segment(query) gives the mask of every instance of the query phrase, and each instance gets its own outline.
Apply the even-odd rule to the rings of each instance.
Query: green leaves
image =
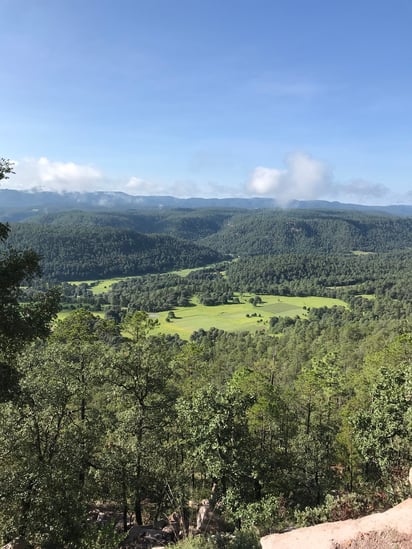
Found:
[[[358,402],[358,408],[353,411],[351,418],[355,439],[361,454],[369,466],[371,474],[378,474],[383,481],[388,481],[395,471],[405,471],[409,467],[412,456],[412,432],[410,420],[412,405],[411,383],[412,375],[412,336],[403,336],[388,346],[385,350],[378,354],[370,356],[363,374],[364,380],[360,385],[358,393],[365,392],[365,381],[368,380],[368,393],[364,394],[362,402]]]
[[[32,279],[40,273],[39,258],[32,250],[18,251],[6,246],[1,241],[6,239],[9,234],[9,227],[0,223],[0,360],[2,364],[0,371],[0,401],[9,398],[18,391],[17,382],[18,377],[13,370],[15,357],[24,347],[27,343],[38,338],[45,338],[50,332],[51,323],[57,313],[59,305],[59,293],[57,289],[38,294],[28,302],[20,304],[21,285]],[[8,173],[0,163],[0,174]]]
[[[8,179],[10,174],[13,174],[14,163],[13,162],[9,160],[4,158],[0,158],[0,181],[3,179]]]

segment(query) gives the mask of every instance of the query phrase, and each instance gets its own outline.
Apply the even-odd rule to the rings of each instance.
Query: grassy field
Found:
[[[138,278],[133,276],[128,277],[120,277],[107,279],[95,280],[74,281],[70,281],[67,283],[74,285],[86,284],[91,290],[94,295],[98,295],[107,292],[111,286],[118,282],[129,279]]]
[[[269,321],[272,316],[287,317],[294,317],[298,316],[304,318],[307,314],[307,309],[312,308],[339,306],[347,307],[346,303],[338,299],[315,297],[288,297],[268,295],[261,295],[263,303],[255,307],[248,301],[251,295],[242,294],[240,304],[235,304],[212,306],[204,306],[193,300],[191,307],[179,307],[173,310],[176,317],[169,322],[165,321],[169,311],[153,315],[159,320],[160,324],[156,331],[161,333],[178,334],[183,339],[188,339],[193,332],[202,328],[206,330],[213,327],[227,331],[255,331],[269,327]],[[255,314],[258,316],[250,316]]]
[[[57,319],[60,320],[64,320],[67,316],[73,312],[73,310],[63,310],[65,311],[60,311],[57,316]],[[104,318],[104,312],[100,311],[99,312],[93,311],[93,315],[97,316],[101,318]]]
[[[188,307],[178,307],[173,310],[176,318],[166,321],[169,311],[150,315],[159,320],[159,327],[155,329],[159,333],[178,334],[183,339],[189,339],[191,334],[195,331],[201,329],[207,330],[213,327],[227,331],[254,331],[268,328],[271,316],[286,317],[298,317],[305,318],[310,308],[341,306],[347,307],[346,303],[339,299],[316,297],[290,297],[267,295],[261,295],[262,303],[254,307],[249,301],[254,294],[236,294],[240,300],[240,304],[234,304],[211,306],[207,306],[200,304],[197,298],[192,299],[192,305]],[[61,311],[58,315],[58,319],[65,319],[71,311]],[[97,316],[104,317],[104,312],[93,312]]]
[[[123,277],[118,277],[105,279],[95,280],[71,281],[67,283],[75,285],[85,284],[89,287],[94,295],[102,294],[110,290],[111,286],[121,281],[139,278],[139,276],[127,276]],[[166,274],[175,274],[184,277],[188,276],[191,272],[204,269],[205,267],[196,267],[198,268],[184,269],[176,271],[172,271],[169,273],[163,273]],[[211,267],[216,265],[215,263],[206,267]]]

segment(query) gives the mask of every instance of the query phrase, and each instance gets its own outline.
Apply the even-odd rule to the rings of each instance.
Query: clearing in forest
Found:
[[[248,301],[255,294],[234,294],[239,297],[240,303],[234,304],[207,306],[200,304],[197,299],[192,299],[192,305],[188,307],[178,307],[173,310],[174,318],[166,320],[170,311],[163,312],[153,315],[159,320],[160,324],[156,331],[162,333],[177,334],[183,339],[188,339],[193,332],[200,329],[208,330],[213,327],[227,331],[253,331],[265,329],[269,327],[270,318],[274,316],[297,318],[295,317],[305,318],[310,308],[341,306],[348,307],[344,301],[337,299],[311,296],[307,297],[291,297],[268,295],[259,295],[263,302],[255,306]]]

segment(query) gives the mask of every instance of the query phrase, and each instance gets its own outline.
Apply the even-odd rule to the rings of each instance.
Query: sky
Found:
[[[111,190],[140,195],[200,196],[205,197],[270,196],[285,204],[294,199],[321,199],[370,204],[412,203],[412,1],[406,0],[0,0],[0,55],[0,156],[15,161],[15,175],[1,182],[1,188],[77,191]]]

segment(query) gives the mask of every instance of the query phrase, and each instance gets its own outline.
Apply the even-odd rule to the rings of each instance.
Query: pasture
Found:
[[[101,294],[108,292],[113,285],[119,282],[130,279],[134,279],[139,278],[139,274],[135,276],[129,276],[109,278],[105,279],[93,280],[71,281],[67,283],[74,285],[86,284],[95,296]],[[194,268],[190,268],[162,273],[160,274],[175,274],[184,277],[188,276],[191,272],[201,270],[207,267],[198,267]],[[212,264],[207,266],[208,268],[216,266],[218,264]]]
[[[208,330],[213,327],[227,331],[255,331],[264,329],[269,327],[270,318],[274,316],[285,317],[298,317],[305,318],[310,308],[341,306],[347,307],[346,303],[339,299],[316,297],[290,297],[267,295],[261,295],[262,303],[256,306],[249,303],[249,298],[254,296],[250,294],[237,294],[241,302],[237,304],[233,304],[210,306],[201,305],[196,299],[192,299],[192,305],[188,307],[177,307],[173,311],[176,317],[167,322],[168,311],[151,315],[159,320],[159,325],[156,331],[160,333],[177,334],[183,339],[188,339],[193,332],[200,329]]]
[[[74,310],[61,310],[63,311],[59,311],[57,315],[57,320],[63,320],[67,318],[70,314],[74,312]],[[104,318],[104,312],[100,311],[92,311],[93,315],[102,318]]]
[[[131,276],[127,277],[120,277],[104,279],[96,280],[71,281],[67,283],[74,285],[86,284],[95,296],[96,295],[102,294],[110,290],[111,286],[119,282],[124,280],[138,278],[135,276]]]

